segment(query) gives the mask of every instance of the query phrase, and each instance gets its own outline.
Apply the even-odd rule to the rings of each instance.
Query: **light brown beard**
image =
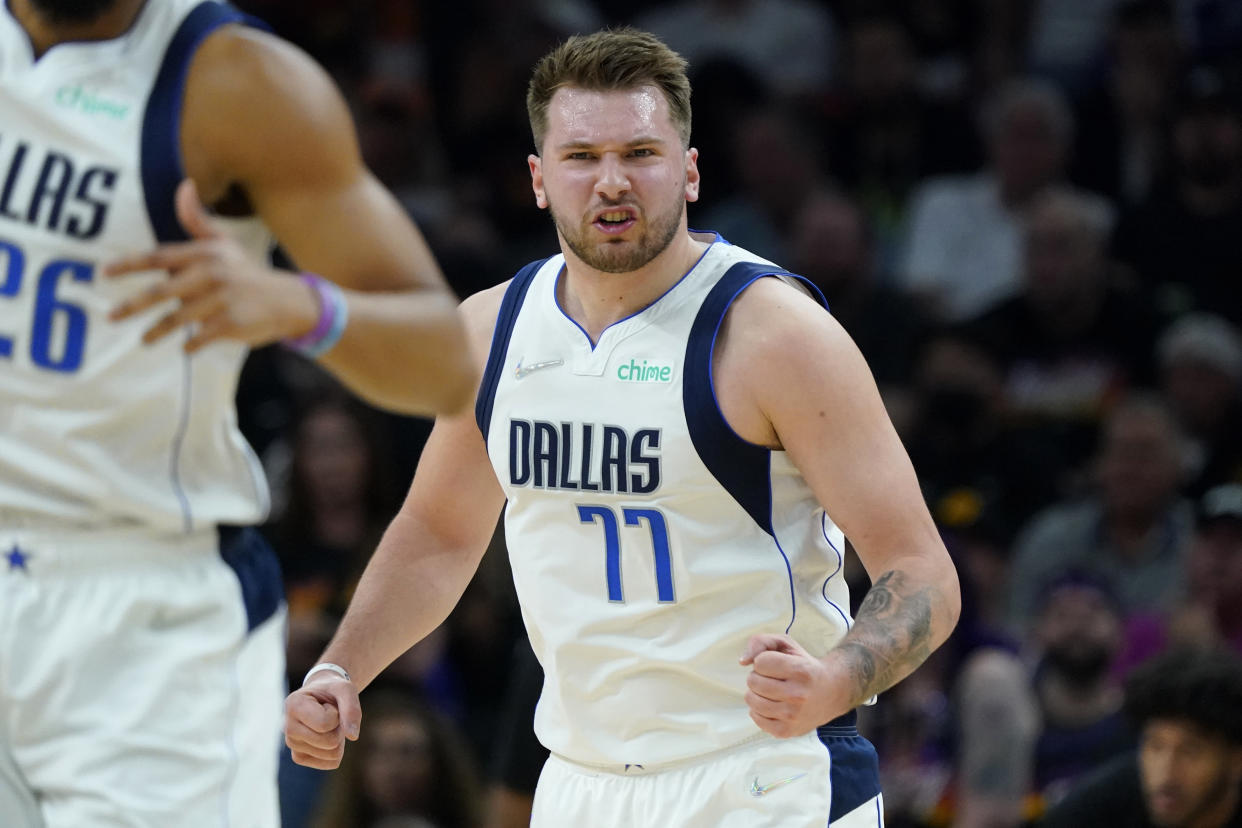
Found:
[[[588,266],[598,271],[612,273],[626,273],[641,269],[668,248],[680,229],[685,202],[678,203],[666,213],[656,216],[643,226],[638,239],[629,245],[592,244],[586,240],[592,229],[589,214],[576,223],[563,220],[549,199],[549,212],[560,235],[573,253]],[[684,179],[680,188],[684,191],[685,184]],[[575,232],[568,232],[575,227]]]

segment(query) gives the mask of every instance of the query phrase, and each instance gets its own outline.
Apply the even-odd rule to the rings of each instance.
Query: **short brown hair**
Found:
[[[527,109],[537,152],[541,151],[547,129],[549,104],[557,89],[570,86],[595,91],[627,90],[646,85],[655,86],[663,92],[684,148],[689,146],[691,124],[690,85],[686,72],[687,61],[653,35],[630,26],[570,37],[542,58],[535,66],[527,92]]]

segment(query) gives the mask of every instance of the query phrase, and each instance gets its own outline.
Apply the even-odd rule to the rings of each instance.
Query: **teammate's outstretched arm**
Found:
[[[724,414],[739,433],[756,443],[784,447],[826,510],[850,540],[873,581],[848,634],[824,659],[814,659],[787,635],[754,635],[741,662],[751,666],[747,698],[752,718],[762,729],[781,737],[801,734],[850,710],[904,678],[950,635],[961,609],[957,574],[925,505],[912,465],[887,415],[871,374],[856,346],[838,323],[805,295],[775,279],[761,279],[741,295],[730,312],[717,345],[713,374]]]
[[[338,343],[318,359],[349,387],[374,404],[409,413],[455,412],[467,403],[474,382],[454,299],[421,235],[392,196],[373,177],[362,162],[353,125],[343,99],[323,70],[297,48],[259,31],[229,25],[207,38],[192,60],[186,86],[180,136],[185,172],[198,188],[178,190],[177,216],[191,240],[136,254],[109,269],[113,275],[153,269],[168,269],[171,279],[125,303],[115,315],[119,320],[171,298],[179,303],[148,335],[153,340],[195,321],[200,332],[187,346],[192,350],[223,337],[255,345],[305,335],[317,326],[320,302],[314,290],[290,273],[272,270],[246,258],[239,247],[221,233],[199,203],[223,206],[239,203],[257,212],[298,266],[345,287],[348,322]]]
[[[442,623],[467,587],[492,536],[504,498],[473,415],[470,411],[438,419],[422,454],[408,497],[386,532],[365,571],[346,614],[320,661],[338,664],[350,674],[351,682],[328,670],[313,673],[304,687],[291,693],[286,702],[286,741],[297,763],[325,770],[338,766],[346,739],[356,739],[361,715],[357,696],[389,663]],[[473,296],[462,304],[473,352],[486,356],[504,285]]]

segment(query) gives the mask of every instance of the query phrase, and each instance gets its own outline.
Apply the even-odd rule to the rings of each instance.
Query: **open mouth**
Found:
[[[636,223],[635,213],[629,209],[618,209],[605,211],[598,213],[592,225],[602,232],[611,235],[623,233]]]

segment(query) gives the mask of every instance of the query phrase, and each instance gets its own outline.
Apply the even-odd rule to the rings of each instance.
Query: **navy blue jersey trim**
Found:
[[[724,419],[716,399],[711,368],[715,342],[726,313],[735,299],[756,280],[768,276],[796,277],[812,288],[818,300],[826,306],[822,293],[803,278],[767,264],[741,262],[729,268],[707,295],[691,327],[683,370],[683,399],[689,432],[697,453],[713,476],[747,512],[763,530],[774,537],[771,512],[770,450],[742,439]]]
[[[180,126],[185,83],[190,63],[198,47],[214,31],[226,24],[243,23],[267,30],[266,25],[224,3],[207,0],[194,8],[186,17],[169,43],[146,106],[141,136],[141,173],[147,212],[155,235],[159,242],[183,241],[188,238],[176,217],[174,204],[176,188],[185,176],[180,144]]]
[[[247,617],[249,633],[273,616],[284,601],[283,581],[277,557],[265,538],[255,528],[222,526],[218,530],[220,556],[234,572],[238,580]]]
[[[531,262],[517,273],[506,290],[497,317],[485,370],[480,385],[475,407],[476,420],[485,442],[488,438],[494,401],[510,340],[520,308],[535,276],[548,259]]]
[[[881,792],[877,753],[873,745],[865,738],[859,735],[854,726],[835,726],[837,720],[818,729],[818,737],[828,750],[831,758],[831,791],[830,824],[878,796]]]

